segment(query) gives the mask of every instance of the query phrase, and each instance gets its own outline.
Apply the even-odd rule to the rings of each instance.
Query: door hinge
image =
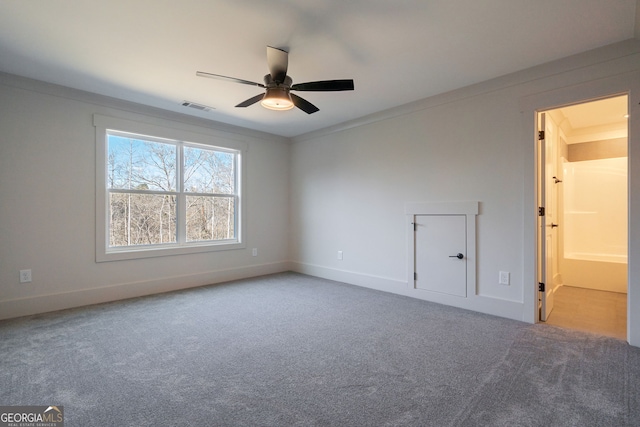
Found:
[[[541,292],[545,292],[545,283],[541,282],[539,282],[538,287],[539,291]]]
[[[415,231],[417,231],[417,223],[413,222],[412,223],[414,232]]]
[[[414,281],[417,280],[417,274],[415,271],[413,277],[414,277]]]
[[[540,141],[545,139],[545,131],[542,130],[538,132],[538,140]]]
[[[545,207],[539,207],[538,210],[538,216],[545,216]]]

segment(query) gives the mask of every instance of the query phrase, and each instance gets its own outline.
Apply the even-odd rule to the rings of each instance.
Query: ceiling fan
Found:
[[[290,92],[291,91],[339,91],[354,90],[354,83],[352,79],[319,81],[295,84],[287,74],[288,62],[288,52],[278,48],[267,46],[267,61],[270,74],[264,75],[264,84],[200,71],[195,72],[197,76],[217,79],[264,88],[265,92],[248,99],[236,105],[236,107],[247,107],[259,101],[266,108],[274,110],[289,110],[295,106],[309,114],[319,111],[317,107],[308,101]]]

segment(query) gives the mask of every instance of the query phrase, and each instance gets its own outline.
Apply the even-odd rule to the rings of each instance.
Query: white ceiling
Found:
[[[153,0],[0,0],[0,71],[10,73],[283,136],[292,137],[553,60],[634,37],[639,0],[233,0],[183,0],[174,2]],[[289,74],[295,82],[354,78],[355,92],[297,92],[321,109],[310,116],[297,109],[284,112],[267,111],[258,104],[242,109],[233,106],[261,92],[260,88],[196,77],[197,70],[259,82],[267,72],[266,45],[289,49]],[[180,106],[186,100],[214,107],[210,113]]]
[[[628,110],[628,101],[627,96],[619,96],[596,101],[578,104],[560,108],[560,111],[569,122],[572,129],[580,129],[589,128],[606,125],[613,126],[626,127]]]

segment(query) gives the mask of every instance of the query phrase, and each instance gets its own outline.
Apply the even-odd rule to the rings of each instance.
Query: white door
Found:
[[[555,239],[554,234],[555,230],[554,213],[556,209],[552,195],[553,188],[551,183],[553,179],[555,154],[551,138],[551,132],[549,124],[545,121],[545,113],[541,113],[539,117],[539,130],[544,132],[540,134],[538,148],[538,163],[539,167],[538,180],[539,217],[538,274],[540,308],[540,321],[546,321],[553,310],[553,295],[554,283],[553,260],[555,255],[554,248]]]
[[[466,275],[466,215],[414,215],[415,245],[415,288],[459,296],[466,297],[467,280]]]

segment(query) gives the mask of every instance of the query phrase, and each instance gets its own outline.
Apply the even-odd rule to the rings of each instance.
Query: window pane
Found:
[[[108,176],[107,187],[113,189],[130,189],[164,191],[176,191],[176,146],[171,144],[125,137],[108,134],[108,155],[107,160]]]
[[[187,196],[186,227],[187,241],[199,241],[216,240],[235,239],[235,223],[234,219],[235,211],[235,197]]]
[[[115,193],[110,193],[109,247],[139,245],[145,245],[176,242],[176,197],[171,195],[158,195]]]
[[[235,154],[193,147],[184,147],[184,192],[227,194],[234,194],[235,190]]]

